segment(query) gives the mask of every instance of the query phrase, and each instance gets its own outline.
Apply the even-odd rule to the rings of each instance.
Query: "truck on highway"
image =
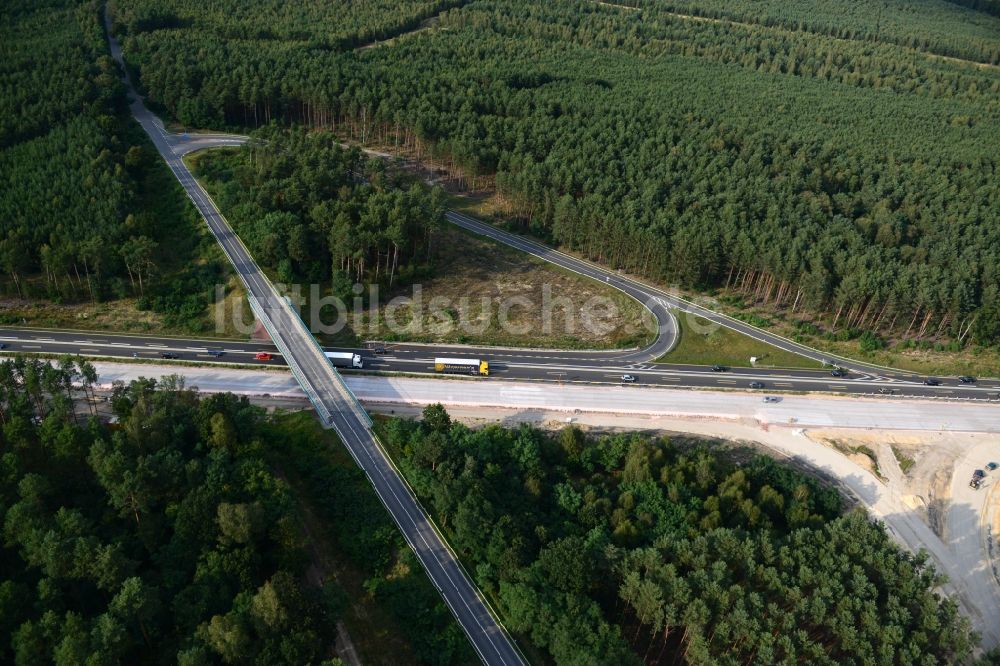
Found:
[[[435,358],[434,365],[435,372],[448,373],[463,373],[473,375],[489,376],[489,364],[487,360],[479,359],[447,358]]]
[[[355,368],[359,369],[363,368],[363,361],[360,354],[351,352],[325,352],[324,354],[329,360],[334,367],[345,368]]]

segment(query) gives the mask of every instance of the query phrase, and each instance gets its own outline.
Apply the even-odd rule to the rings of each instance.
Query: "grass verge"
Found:
[[[709,365],[718,364],[733,367],[751,367],[750,358],[757,357],[756,367],[772,367],[818,369],[822,366],[816,361],[779,349],[729,329],[712,325],[709,321],[684,313],[676,313],[679,326],[680,340],[673,350],[657,361],[663,363]]]
[[[903,474],[907,474],[914,466],[916,464],[914,459],[909,456],[898,447],[894,445],[891,445],[892,451]]]
[[[925,375],[970,375],[982,377],[1000,377],[1000,348],[974,345],[960,346],[946,340],[923,340],[877,339],[882,348],[871,351],[863,350],[862,330],[842,331],[837,336],[830,332],[828,322],[807,313],[790,314],[787,310],[746,304],[738,294],[723,294],[718,297],[723,304],[720,310],[730,315],[750,322],[764,329],[813,348],[839,356],[877,365]]]

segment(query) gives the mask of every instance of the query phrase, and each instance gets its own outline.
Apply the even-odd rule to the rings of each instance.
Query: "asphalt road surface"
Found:
[[[549,385],[521,381],[495,382],[458,377],[447,380],[417,377],[344,374],[345,381],[357,398],[365,403],[422,406],[438,402],[447,406],[516,409],[527,411],[585,412],[656,417],[662,416],[737,421],[796,428],[842,428],[1000,433],[1000,424],[995,405],[976,402],[953,403],[930,400],[905,400],[879,397],[857,398],[827,395],[783,396],[776,402],[765,402],[761,396],[743,392],[677,390],[669,387],[573,385],[554,392]],[[175,373],[185,377],[188,385],[209,392],[231,392],[253,396],[302,397],[302,393],[289,373],[247,369],[179,366],[168,364],[146,365],[96,362],[102,386],[116,380],[129,381],[133,379]]]
[[[125,83],[129,90],[131,111],[150,137],[158,151],[203,217],[245,285],[251,305],[325,424],[337,432],[345,446],[366,474],[427,573],[456,617],[483,662],[489,664],[519,664],[523,662],[513,642],[494,617],[480,594],[443,539],[437,532],[370,429],[370,420],[325,357],[299,316],[275,290],[204,190],[198,184],[181,159],[192,138],[165,133],[162,123],[144,105],[135,93],[126,74]],[[124,69],[119,44],[110,38],[112,55]],[[212,144],[211,136],[195,135],[202,146]]]
[[[435,356],[479,357],[490,361],[491,377],[479,381],[528,380],[566,385],[583,384],[621,385],[623,375],[630,374],[639,385],[749,390],[750,382],[760,382],[765,386],[758,393],[816,392],[961,400],[998,401],[1000,380],[982,380],[973,384],[964,384],[955,379],[943,379],[940,387],[925,386],[919,377],[908,375],[894,377],[865,373],[850,372],[847,377],[838,378],[823,370],[792,370],[757,368],[734,368],[724,372],[715,372],[707,366],[654,364],[634,360],[628,352],[592,352],[484,348],[450,345],[386,344],[384,354],[376,354],[370,349],[325,348],[325,351],[355,351],[363,356],[364,370],[419,374],[434,373],[433,360]],[[181,338],[0,327],[0,344],[7,345],[3,352],[66,353],[95,357],[157,359],[164,353],[178,354],[179,361],[206,363],[244,363],[285,366],[283,353],[271,343],[216,339]],[[274,355],[271,361],[255,361],[255,354],[264,351]],[[223,353],[219,356],[209,355],[209,350]]]

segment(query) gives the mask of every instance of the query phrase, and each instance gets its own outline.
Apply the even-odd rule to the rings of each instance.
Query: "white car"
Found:
[[[777,403],[782,399],[776,396],[767,396],[762,400],[766,403]]]
[[[629,374],[624,374],[621,378],[622,383],[633,383],[637,380],[636,379],[635,377]]]

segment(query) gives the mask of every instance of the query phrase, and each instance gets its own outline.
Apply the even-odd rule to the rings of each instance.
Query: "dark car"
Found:
[[[179,359],[179,354],[171,352],[160,352],[159,356],[163,359]]]
[[[373,351],[376,354],[386,354],[387,350],[385,346],[381,345],[378,345],[374,346]]]
[[[712,369],[713,372],[724,372],[728,371],[728,367],[721,365],[713,365],[711,369]]]
[[[994,471],[998,468],[998,464],[995,462],[989,462],[986,466],[986,470],[990,471]]]
[[[6,343],[0,343],[0,350],[8,348]]]
[[[961,383],[968,384],[974,383],[978,380],[975,377],[966,375],[957,377]]]
[[[212,357],[219,358],[223,356],[225,351],[221,350],[217,350],[209,349],[211,350],[207,350],[207,354]]]
[[[764,388],[764,384],[762,382],[754,381],[749,384],[749,388],[756,389],[760,389]]]
[[[933,378],[928,378],[923,381],[923,383],[928,386],[941,386],[941,381],[937,379]]]
[[[985,471],[981,469],[976,469],[973,474],[973,479],[983,479],[986,475]]]
[[[831,371],[831,375],[835,377],[847,377],[848,371],[844,369],[840,368],[835,368]]]

